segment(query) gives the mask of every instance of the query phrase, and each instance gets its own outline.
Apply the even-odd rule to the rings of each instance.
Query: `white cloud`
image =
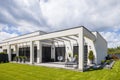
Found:
[[[18,36],[18,34],[14,32],[8,33],[10,32],[5,32],[9,30],[9,27],[6,25],[0,24],[0,41],[1,41],[8,38]],[[12,29],[14,28],[13,26]]]
[[[116,31],[119,31],[120,29],[119,24],[120,26],[120,2],[119,0],[113,1],[115,0],[104,1],[106,0],[92,0],[94,1],[88,0],[55,0],[51,0],[47,2],[42,1],[41,4],[41,8],[43,15],[46,19],[47,20],[49,25],[52,25],[52,27],[56,27],[56,29],[60,28],[64,28],[68,27],[75,26],[83,25],[89,29],[94,31],[94,30],[102,32],[103,37],[108,41],[108,47],[114,47],[120,45],[120,41],[118,36],[120,36]]]
[[[1,9],[0,16],[1,17],[0,22],[2,24],[6,24],[9,26],[7,27],[14,26],[16,29],[16,31],[23,32],[23,33],[28,32],[34,31],[39,29],[39,27],[47,27],[46,21],[44,19],[41,13],[41,11],[38,0],[14,0],[12,1],[1,1],[0,6],[0,11]],[[22,30],[19,29],[23,28],[22,29]],[[29,29],[26,29],[27,28]]]
[[[48,22],[48,24],[55,28],[56,27],[57,29],[60,28],[75,26],[78,26],[83,24],[82,21],[83,23],[84,16],[83,16],[88,9],[87,5],[86,5],[84,0],[73,0],[75,1],[71,0],[56,0],[58,1],[54,0],[51,0],[47,2],[42,1],[44,2],[41,2],[41,10],[43,14],[43,15],[46,19]]]
[[[70,27],[74,27],[82,25],[93,31],[98,31],[103,33],[101,33],[109,43],[109,47],[113,47],[119,45],[119,39],[120,36],[119,34],[120,28],[120,0],[111,0],[107,1],[103,0],[92,0],[94,1],[88,0],[40,0],[40,4],[39,5],[39,0],[11,0],[13,1],[6,0],[8,1],[5,0],[1,1],[0,2],[0,27],[2,27],[1,31],[3,32],[0,32],[6,36],[0,36],[0,38],[5,38],[18,35],[18,33],[22,34],[30,32],[37,30],[51,31],[59,29],[62,29]],[[119,36],[118,38],[115,36]]]
[[[0,39],[2,40],[13,37],[17,36],[18,35],[14,33],[10,34],[12,33],[3,32],[0,32]]]
[[[115,32],[101,32],[101,35],[106,39],[108,43],[108,47],[115,47],[120,46],[120,34],[119,34]]]
[[[47,2],[42,1],[41,4],[41,8],[43,15],[46,19],[47,21],[48,19],[48,23],[54,27],[56,26],[60,28],[64,28],[65,26],[68,27],[82,25],[88,26],[86,27],[92,30],[97,30],[102,28],[103,30],[105,27],[106,31],[108,27],[108,29],[112,29],[116,28],[116,26],[120,25],[119,21],[120,19],[119,14],[120,16],[120,9],[119,11],[120,6],[119,6],[118,2],[120,2],[120,1],[116,0],[118,1],[108,0],[110,1],[98,0],[99,1],[95,0],[91,1],[92,0],[63,0],[65,1],[61,0],[50,0]]]

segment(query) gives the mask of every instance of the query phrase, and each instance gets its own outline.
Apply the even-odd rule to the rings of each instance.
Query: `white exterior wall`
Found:
[[[94,33],[95,37],[96,35],[96,39],[97,40],[93,41],[88,38],[84,37],[86,44],[87,42],[88,48],[88,54],[89,56],[89,51],[92,50],[95,57],[94,63],[95,61],[96,64],[100,64],[102,60],[104,60],[107,55],[107,42],[106,42],[104,38],[103,40],[103,38],[99,33],[95,32]],[[90,64],[89,58],[88,60],[88,64]]]
[[[97,64],[100,64],[102,59],[103,61],[107,55],[107,43],[105,39],[97,32],[94,32],[95,36],[96,35],[95,48],[97,55],[96,53],[96,58]]]

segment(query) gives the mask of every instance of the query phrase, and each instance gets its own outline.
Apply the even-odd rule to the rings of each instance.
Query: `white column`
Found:
[[[41,63],[42,61],[42,45],[40,41],[38,41],[37,44],[37,63]]]
[[[17,44],[17,53],[16,53],[18,57],[19,55],[19,46]]]
[[[52,44],[51,49],[51,58],[55,60],[55,46],[56,45]]]
[[[68,56],[68,48],[66,43],[65,45],[65,62],[67,62]]]
[[[19,47],[16,43],[15,48],[16,56],[19,56]]]
[[[78,35],[79,36],[78,39],[79,50],[78,57],[78,69],[82,71],[84,71],[84,39],[83,32],[83,28],[82,28]]]
[[[11,61],[11,45],[8,45],[7,52],[8,56],[8,60]]]
[[[30,41],[30,63],[33,64],[34,62],[34,42],[32,41]]]

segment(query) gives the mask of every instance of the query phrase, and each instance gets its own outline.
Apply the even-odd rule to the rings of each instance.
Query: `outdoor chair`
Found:
[[[62,62],[63,58],[63,56],[59,56],[56,58],[60,61],[58,62]]]
[[[71,57],[71,61],[69,61],[65,63],[65,67],[73,67],[74,65],[78,65],[78,63],[75,57]]]

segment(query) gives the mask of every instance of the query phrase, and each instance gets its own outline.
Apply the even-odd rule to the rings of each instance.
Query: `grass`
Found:
[[[97,70],[85,72],[81,73],[83,72],[79,72],[68,70],[63,69],[51,68],[36,66],[32,66],[23,64],[19,64],[11,63],[0,64],[0,80],[120,80],[120,76],[119,78],[120,72],[120,61],[117,61],[114,66],[113,69],[110,70],[108,69]]]

